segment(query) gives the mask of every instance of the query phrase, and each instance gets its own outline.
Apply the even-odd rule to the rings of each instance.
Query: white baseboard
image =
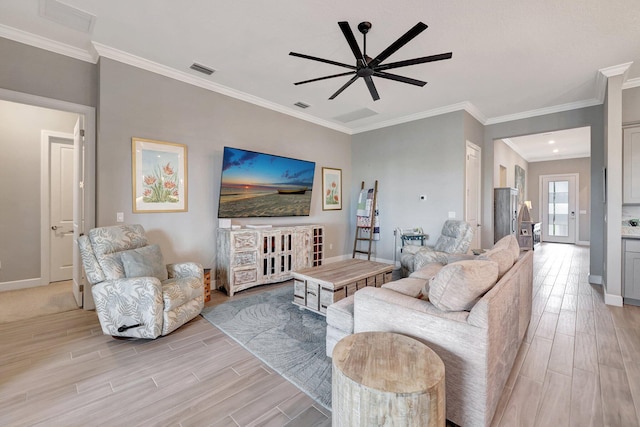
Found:
[[[588,277],[588,281],[590,284],[594,284],[601,285],[603,284],[602,276],[598,275],[591,275],[591,273]]]
[[[623,300],[622,296],[609,294],[605,292],[604,295],[604,301],[606,305],[609,305],[621,307],[623,306]]]
[[[0,291],[5,291],[30,288],[47,285],[49,283],[42,283],[42,278],[35,278],[31,279],[27,279],[15,281],[5,282],[0,283]]]

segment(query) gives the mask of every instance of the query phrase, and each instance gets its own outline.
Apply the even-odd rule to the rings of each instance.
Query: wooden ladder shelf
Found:
[[[356,228],[352,258],[356,258],[356,254],[367,254],[367,260],[370,260],[372,248],[372,244],[374,235],[375,217],[375,213],[377,200],[378,182],[376,179],[374,187],[372,201],[369,212],[369,217],[370,221],[369,226],[362,226],[358,224],[357,217],[356,220]],[[361,193],[365,188],[365,184],[362,180],[361,189]],[[366,246],[367,250],[363,250],[362,246]],[[362,243],[359,248],[358,242]]]

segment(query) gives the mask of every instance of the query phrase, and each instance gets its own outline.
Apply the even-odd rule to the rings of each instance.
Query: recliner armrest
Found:
[[[204,272],[202,267],[200,264],[193,262],[185,262],[179,263],[167,264],[167,268],[168,274],[169,279],[174,278],[181,278],[194,277],[199,278],[202,282],[204,279]]]

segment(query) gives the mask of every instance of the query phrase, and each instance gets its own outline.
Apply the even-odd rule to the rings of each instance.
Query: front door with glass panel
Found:
[[[541,176],[541,186],[540,188],[542,196],[541,207],[542,219],[542,239],[547,242],[568,243],[575,243],[576,239],[576,186],[577,176],[573,174],[568,175]]]

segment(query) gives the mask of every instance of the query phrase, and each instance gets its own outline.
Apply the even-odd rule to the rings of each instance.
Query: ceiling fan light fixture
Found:
[[[422,87],[426,85],[425,81],[414,79],[391,73],[386,71],[402,67],[449,59],[453,56],[451,52],[389,63],[382,63],[388,58],[416,37],[427,28],[426,24],[419,22],[380,53],[372,59],[367,54],[366,36],[373,26],[370,22],[362,22],[358,25],[358,29],[363,35],[363,49],[358,45],[348,21],[340,21],[338,24],[350,48],[355,59],[355,65],[343,63],[317,57],[294,52],[290,52],[289,55],[333,65],[349,69],[350,71],[302,81],[293,83],[297,85],[304,84],[338,77],[351,76],[347,82],[328,98],[334,99],[358,79],[363,79],[374,102],[380,98],[372,77],[386,79]]]

